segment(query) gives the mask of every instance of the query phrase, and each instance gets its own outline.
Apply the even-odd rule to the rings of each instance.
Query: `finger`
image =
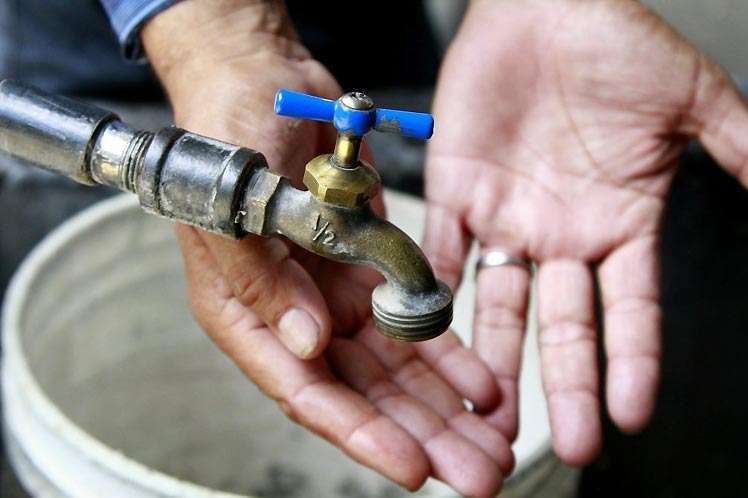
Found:
[[[518,430],[518,381],[521,363],[530,279],[530,274],[527,269],[516,266],[502,266],[482,269],[477,275],[477,286],[473,332],[473,348],[491,370],[495,377],[500,390],[501,402],[499,407],[487,416],[487,421],[496,427],[512,442],[516,437]]]
[[[437,338],[423,342],[415,343],[414,346],[420,357],[437,373],[461,396],[471,402],[477,411],[484,412],[497,408],[501,398],[497,384],[490,370],[472,350],[465,348],[458,336],[453,331],[449,330]]]
[[[500,399],[496,383],[491,374],[478,358],[462,345],[460,340],[451,330],[436,339],[422,343],[416,346],[419,352],[428,363],[463,396],[472,402],[477,409],[484,411],[494,408]],[[459,286],[470,240],[457,214],[444,206],[432,202],[428,204],[426,227],[423,248],[435,272],[435,276],[445,282],[453,291]]]
[[[276,238],[266,239],[250,235],[237,242],[203,232],[198,232],[199,236],[211,253],[239,302],[254,312],[279,338],[284,345],[298,357],[306,359],[317,357],[328,343],[330,336],[330,316],[324,300],[316,285],[307,272],[293,259],[289,257],[289,251],[285,243]]]
[[[480,448],[451,429],[440,416],[423,403],[405,393],[389,379],[386,371],[365,346],[351,340],[335,339],[330,346],[327,356],[340,377],[358,391],[363,394],[381,411],[404,428],[421,443],[430,460],[434,476],[450,485],[463,496],[494,496],[498,493],[503,477],[497,466]]]
[[[605,345],[607,357],[607,373],[606,394],[609,413],[614,422],[624,431],[631,432],[641,430],[647,423],[654,409],[659,375],[661,345],[660,340],[661,312],[658,300],[659,294],[657,251],[657,238],[652,235],[632,240],[609,255],[598,269],[604,310]]]
[[[445,206],[432,202],[427,203],[426,225],[423,246],[423,250],[434,270],[436,277],[445,282],[453,291],[459,286],[465,261],[469,247],[470,239],[464,227],[458,214]]]
[[[599,450],[601,441],[596,360],[596,347],[594,327],[593,288],[592,274],[585,262],[569,260],[552,260],[542,263],[538,272],[539,340],[543,383],[548,405],[554,448],[559,457],[568,464],[581,465],[589,462]]]
[[[748,106],[727,73],[717,65],[702,55],[698,74],[693,104],[688,115],[684,121],[681,132],[690,135],[697,135],[708,150],[723,167],[748,187]]]
[[[505,474],[511,473],[514,463],[510,446],[506,439],[481,418],[467,411],[460,397],[449,384],[425,363],[410,344],[400,343],[383,336],[370,327],[361,331],[356,337],[369,350],[388,373],[393,382],[406,393],[425,404],[446,421],[451,428],[478,446],[496,462]]]
[[[293,356],[237,299],[216,267],[216,261],[197,235],[182,229],[180,237],[187,273],[189,291],[198,322],[218,345],[260,389],[276,400],[288,416],[327,439],[356,460],[411,490],[421,486],[429,473],[429,463],[419,444],[403,429],[378,411],[364,398],[335,380],[322,360],[302,361]]]

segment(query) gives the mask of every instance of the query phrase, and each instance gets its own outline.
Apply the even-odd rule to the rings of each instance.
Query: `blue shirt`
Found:
[[[139,35],[140,30],[146,22],[179,0],[0,0],[0,76],[19,79],[51,92],[115,100],[150,101],[164,97],[150,68],[145,64],[133,64],[132,61],[144,61]],[[369,88],[394,86],[417,87],[434,84],[438,58],[421,2],[403,2],[398,5],[399,19],[393,21],[389,2],[350,3],[355,8],[365,9],[367,15],[358,23],[347,25],[339,24],[339,2],[310,2],[306,0],[286,0],[286,4],[303,42],[320,62],[335,69],[335,76],[345,88]],[[379,29],[384,25],[388,26],[388,37],[363,36]]]
[[[160,91],[149,67],[126,62],[121,55],[123,50],[99,0],[0,0],[0,77],[18,79],[51,92],[94,97],[139,100],[156,99]],[[136,32],[137,24],[130,23],[129,32],[121,31],[124,37]],[[116,11],[121,14],[126,11],[121,8]]]
[[[152,17],[172,5],[179,0],[100,0],[108,16],[112,27],[115,32],[122,47],[125,58],[132,61],[143,61],[143,55],[138,34],[143,24]]]

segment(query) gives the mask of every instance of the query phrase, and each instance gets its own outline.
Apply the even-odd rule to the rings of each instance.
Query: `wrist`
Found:
[[[300,43],[282,0],[184,0],[151,19],[142,29],[141,38],[150,63],[172,99],[175,93],[181,93],[185,84],[189,87],[201,79],[210,77],[213,72],[237,61],[272,56],[284,59],[305,59],[311,56]]]

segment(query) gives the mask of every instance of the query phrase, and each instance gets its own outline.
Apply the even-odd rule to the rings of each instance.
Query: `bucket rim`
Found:
[[[10,281],[2,306],[2,373],[4,382],[12,378],[13,382],[22,387],[18,394],[33,408],[32,413],[50,432],[54,432],[67,445],[75,449],[89,461],[106,470],[113,476],[126,483],[148,490],[153,490],[165,496],[181,497],[188,496],[218,498],[252,498],[252,495],[239,495],[206,487],[151,468],[121,453],[94,437],[67,417],[51,400],[38,383],[29,366],[22,346],[20,321],[34,283],[39,277],[45,266],[50,263],[64,246],[102,221],[116,214],[140,209],[136,197],[126,194],[121,194],[94,204],[68,219],[42,239],[23,260]],[[11,424],[6,420],[7,430],[12,433],[20,446],[24,446],[24,439],[14,432]],[[25,448],[24,453],[33,461],[34,455]]]

